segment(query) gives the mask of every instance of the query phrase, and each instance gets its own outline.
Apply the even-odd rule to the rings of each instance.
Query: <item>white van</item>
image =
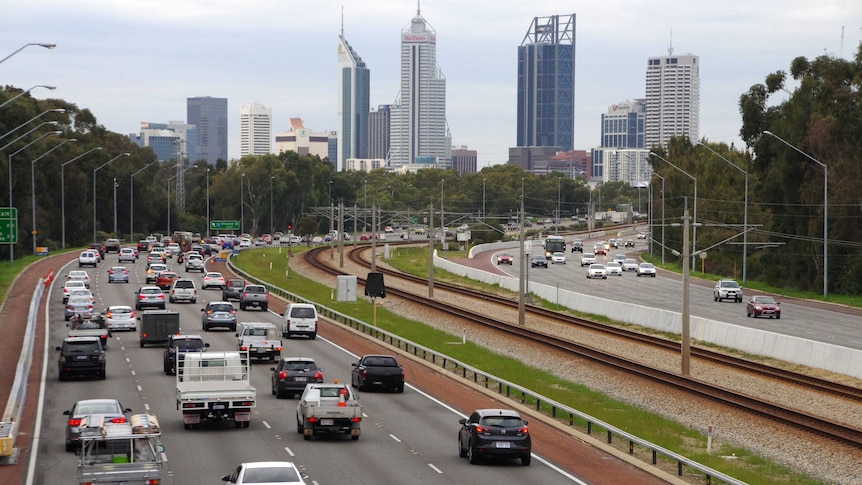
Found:
[[[313,304],[299,303],[293,303],[288,305],[283,315],[282,337],[288,338],[292,335],[306,335],[311,339],[315,339],[317,334],[317,326],[318,316],[316,308]]]

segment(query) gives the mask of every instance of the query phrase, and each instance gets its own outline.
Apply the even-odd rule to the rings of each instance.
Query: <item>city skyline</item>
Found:
[[[49,0],[49,8],[23,1],[4,6],[4,17],[16,20],[4,26],[0,49],[6,54],[29,42],[56,42],[57,49],[25,49],[0,66],[4,84],[24,88],[44,84],[58,86],[54,92],[32,91],[32,97],[58,97],[92,111],[102,125],[119,134],[139,132],[141,121],[185,120],[185,99],[196,96],[227,97],[229,118],[229,158],[239,157],[239,107],[255,100],[272,106],[274,132],[286,131],[290,118],[303,118],[313,132],[337,130],[335,49],[342,22],[342,4],[325,0],[299,8],[280,2],[253,0],[249,3],[149,0],[146,8],[133,12],[114,2],[95,0],[73,4]],[[447,76],[447,117],[454,146],[466,145],[478,152],[478,167],[505,162],[516,135],[516,50],[527,24],[533,17],[573,11],[578,17],[574,149],[587,150],[600,145],[600,117],[613,102],[644,97],[645,59],[664,55],[672,44],[676,54],[695,53],[700,57],[701,98],[699,135],[712,142],[735,143],[740,149],[738,97],[776,70],[788,71],[794,57],[814,58],[826,54],[847,59],[855,57],[862,31],[862,7],[847,1],[829,0],[814,5],[800,1],[746,3],[735,1],[693,6],[680,0],[662,0],[646,4],[632,0],[574,8],[566,1],[547,1],[538,6],[512,2],[495,2],[493,19],[488,16],[488,4],[440,0],[422,2],[422,13],[438,32],[437,60]],[[344,7],[345,36],[374,72],[369,105],[392,104],[399,89],[399,33],[416,10],[415,0],[391,0]],[[774,102],[785,100],[786,94],[777,93]]]

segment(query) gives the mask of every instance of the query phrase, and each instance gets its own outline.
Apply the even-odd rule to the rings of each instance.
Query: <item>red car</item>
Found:
[[[751,317],[756,318],[762,316],[766,316],[777,319],[781,318],[779,302],[775,301],[771,296],[752,296],[747,304],[747,317]]]
[[[178,275],[173,272],[163,271],[159,273],[156,282],[156,286],[157,286],[164,291],[170,290],[174,280],[178,278]]]
[[[513,257],[511,254],[505,253],[501,253],[497,255],[497,265],[506,264],[511,265],[509,266],[513,265]]]

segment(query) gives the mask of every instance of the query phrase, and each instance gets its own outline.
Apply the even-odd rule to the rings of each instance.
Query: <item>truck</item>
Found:
[[[267,288],[263,285],[253,284],[246,284],[239,297],[239,306],[241,310],[245,310],[250,306],[256,307],[265,312],[268,310],[268,299],[269,297]]]
[[[109,338],[111,333],[104,318],[101,314],[94,314],[88,319],[75,317],[71,319],[69,325],[68,337],[97,337],[100,339],[103,349],[107,350]]]
[[[250,383],[251,362],[247,352],[226,351],[222,352],[208,351],[210,352],[187,353],[183,359],[177,362],[176,375],[176,397],[177,409],[182,411],[183,421],[185,430],[196,429],[201,421],[234,421],[235,428],[249,428],[252,410],[256,405],[256,390]]]
[[[236,335],[237,337],[239,350],[247,352],[252,359],[267,359],[273,362],[277,359],[281,357],[282,345],[276,326],[274,324],[265,322],[245,322],[240,324],[240,330]]]
[[[393,389],[397,392],[402,393],[404,389],[405,376],[403,368],[394,356],[373,354],[362,356],[359,361],[351,364],[353,368],[351,374],[351,384],[361,391],[373,386],[388,389]]]
[[[297,404],[296,419],[297,433],[303,434],[304,440],[309,440],[314,436],[323,433],[343,433],[351,436],[351,440],[358,440],[361,433],[362,407],[351,386],[342,384],[337,381],[331,383],[308,383]]]
[[[169,310],[147,310],[138,316],[140,331],[140,347],[142,348],[149,344],[156,344],[163,346],[167,344],[171,335],[179,334],[180,330],[180,316],[178,312]]]
[[[107,421],[101,416],[96,415],[85,417],[80,424],[80,438],[82,447],[78,456],[77,477],[77,484],[106,484],[147,485],[161,482],[163,463],[162,457],[164,452],[159,425],[155,416],[151,414],[136,414],[130,416],[128,421],[120,423]]]

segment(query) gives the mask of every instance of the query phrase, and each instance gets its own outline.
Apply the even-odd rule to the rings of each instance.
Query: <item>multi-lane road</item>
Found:
[[[459,418],[471,410],[455,409],[408,384],[404,394],[365,392],[359,397],[365,412],[360,440],[340,439],[316,439],[306,442],[295,430],[295,399],[276,399],[270,392],[271,363],[256,363],[252,371],[252,384],[258,389],[258,400],[249,429],[235,429],[232,423],[219,423],[189,431],[183,429],[181,416],[175,405],[175,378],[163,373],[161,348],[140,348],[137,332],[114,332],[107,356],[107,379],[58,382],[55,347],[67,333],[61,303],[62,277],[50,289],[47,310],[48,334],[41,421],[36,431],[32,484],[70,483],[76,466],[76,455],[64,451],[65,411],[77,400],[99,397],[116,398],[135,412],[150,412],[159,417],[166,451],[167,484],[219,483],[221,477],[242,461],[283,460],[293,461],[308,474],[310,483],[392,484],[401,483],[469,484],[480,483],[578,483],[578,479],[536,456],[530,467],[521,467],[516,460],[485,466],[470,466],[465,459],[459,458],[455,447]],[[318,340],[292,339],[287,341],[283,354],[314,357],[324,370],[325,378],[349,382],[351,364],[358,356],[321,336]],[[136,264],[126,264],[130,269],[130,284],[107,283],[107,270],[117,258],[111,254],[97,269],[89,269],[97,310],[112,304],[133,304],[133,291],[144,283],[145,265],[143,258]],[[206,301],[220,299],[220,290],[200,290],[197,304],[167,304],[167,308],[180,312],[182,332],[203,334],[211,350],[236,350],[236,338],[230,331],[201,331],[201,309]],[[259,321],[278,323],[278,314],[251,310],[238,312],[240,322]],[[199,272],[188,275],[181,270],[180,274],[200,281]],[[168,265],[180,269],[175,262]]]

